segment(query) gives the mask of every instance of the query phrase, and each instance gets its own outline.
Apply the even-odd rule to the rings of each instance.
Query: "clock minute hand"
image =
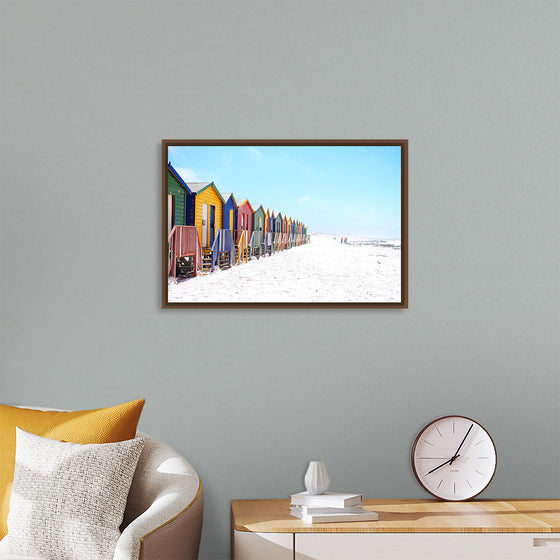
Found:
[[[459,457],[461,455],[457,455],[448,460],[426,473],[426,475],[430,474],[435,471],[444,466],[448,464],[451,464],[455,458]]]
[[[466,439],[474,425],[472,423],[464,437],[455,453],[451,459],[450,465],[451,464],[452,464],[454,460],[458,458],[459,456],[459,451],[464,443]]]

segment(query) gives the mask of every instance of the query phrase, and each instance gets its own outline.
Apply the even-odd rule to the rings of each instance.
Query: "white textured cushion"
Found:
[[[28,433],[18,428],[13,488],[8,519],[8,533],[2,542],[10,554],[44,558],[51,560],[112,560],[120,533],[119,528],[121,524],[132,479],[144,442],[139,438],[115,443],[83,445],[52,440]]]
[[[28,557],[28,556],[15,555],[7,554],[0,552],[0,560],[44,560],[46,559]]]
[[[8,554],[4,554],[0,551],[0,560],[44,560],[46,559],[27,557],[29,556],[14,555]]]

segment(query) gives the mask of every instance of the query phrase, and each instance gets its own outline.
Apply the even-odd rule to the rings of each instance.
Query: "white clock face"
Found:
[[[445,500],[456,501],[470,499],[483,491],[490,482],[496,469],[496,451],[492,439],[483,427],[473,420],[460,416],[449,416],[440,418],[429,424],[418,435],[412,451],[412,463],[414,471],[421,485],[430,493]]]

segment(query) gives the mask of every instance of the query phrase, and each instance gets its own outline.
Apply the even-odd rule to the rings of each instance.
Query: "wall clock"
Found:
[[[412,466],[419,483],[431,494],[441,499],[451,501],[461,501],[470,499],[481,493],[490,483],[496,470],[497,456],[494,443],[490,435],[478,422],[464,416],[446,416],[437,419],[425,426],[417,436],[412,449]]]

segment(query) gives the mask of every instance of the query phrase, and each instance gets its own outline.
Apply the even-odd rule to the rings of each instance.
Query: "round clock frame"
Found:
[[[470,500],[477,496],[481,493],[489,486],[493,479],[497,468],[497,453],[495,444],[489,432],[477,421],[465,416],[459,415],[447,415],[435,419],[424,426],[419,432],[414,441],[411,454],[411,458],[412,468],[416,478],[421,486],[431,495],[443,501],[460,502]],[[494,468],[491,476],[483,488],[472,494],[464,498],[455,499],[444,497],[435,493],[422,482],[421,475],[416,469],[415,460],[415,453],[420,439],[431,426],[444,420],[453,418],[464,419],[472,423],[482,429],[488,437],[492,445],[494,454]]]

